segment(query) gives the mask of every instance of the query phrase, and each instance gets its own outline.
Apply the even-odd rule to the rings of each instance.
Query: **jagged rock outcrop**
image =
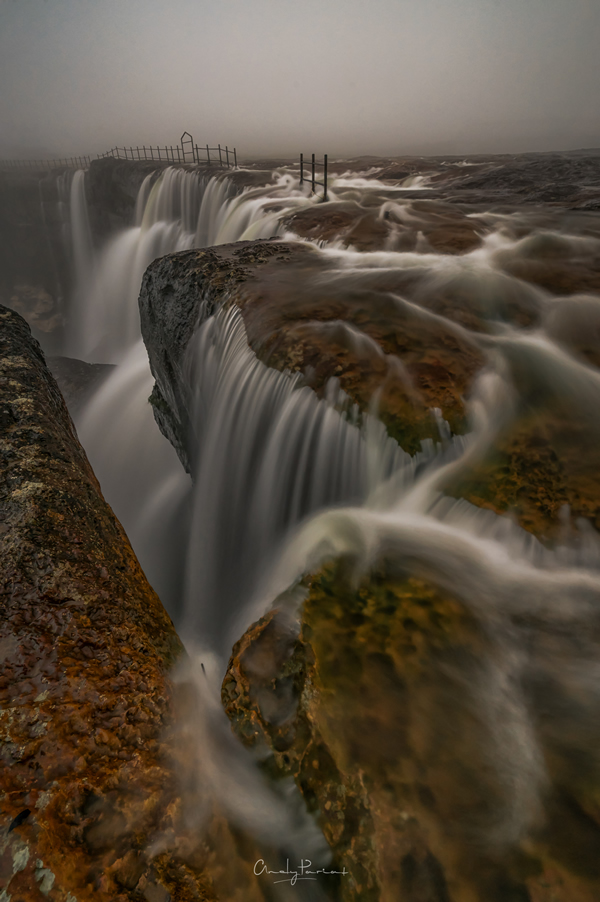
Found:
[[[77,438],[64,402],[26,323],[16,313],[0,307],[0,790],[1,794],[0,893],[5,901],[112,902],[140,899],[157,902],[216,898],[196,848],[194,861],[182,860],[165,841],[160,852],[150,850],[167,833],[172,837],[178,809],[179,788],[169,733],[174,717],[173,689],[168,673],[183,651],[170,619],[144,577],[125,534],[106,502]]]

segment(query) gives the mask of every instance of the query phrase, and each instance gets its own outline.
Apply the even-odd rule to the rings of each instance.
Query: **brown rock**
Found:
[[[0,503],[2,512],[0,590],[1,730],[0,785],[2,793],[1,890],[14,900],[123,900],[140,898],[141,880],[152,888],[146,898],[215,899],[209,878],[166,852],[151,860],[148,845],[161,830],[167,806],[178,793],[177,779],[169,763],[165,729],[173,719],[168,671],[182,651],[172,623],[145,578],[124,533],[104,499],[78,440],[62,399],[25,322],[16,313],[0,307]]]
[[[290,632],[285,618],[273,611],[252,627],[236,645],[223,686],[222,700],[235,731],[248,746],[267,743],[273,751],[270,761],[274,774],[292,775],[320,823],[333,852],[335,867],[349,871],[330,898],[418,902],[461,902],[519,900],[542,902],[593,902],[600,891],[600,871],[597,858],[600,826],[596,804],[600,775],[598,768],[586,767],[585,778],[577,765],[580,737],[565,735],[555,719],[569,702],[556,687],[536,686],[542,705],[539,725],[552,783],[546,793],[544,815],[525,838],[500,841],[495,838],[506,814],[507,775],[495,766],[497,743],[480,689],[500,648],[458,599],[445,595],[420,579],[395,577],[382,569],[351,585],[343,562],[326,567],[308,581],[309,594],[302,611],[300,638]],[[548,703],[548,690],[557,693],[555,704]],[[540,655],[549,638],[541,634]]]

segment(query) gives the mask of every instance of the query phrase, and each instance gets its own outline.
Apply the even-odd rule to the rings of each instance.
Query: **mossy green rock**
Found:
[[[264,616],[235,646],[223,687],[223,702],[236,732],[247,745],[272,749],[265,765],[274,778],[291,774],[314,812],[333,851],[335,867],[349,871],[337,884],[323,887],[331,899],[435,902],[591,902],[600,896],[600,872],[596,852],[600,841],[599,774],[592,767],[584,780],[552,735],[552,716],[540,727],[552,782],[546,793],[543,816],[522,838],[501,839],[503,818],[508,818],[506,774],[497,766],[492,723],[478,693],[498,652],[489,633],[459,600],[443,594],[423,580],[393,577],[383,569],[354,584],[344,562],[327,566],[307,582],[308,595],[302,610],[300,636],[295,635],[281,611]]]

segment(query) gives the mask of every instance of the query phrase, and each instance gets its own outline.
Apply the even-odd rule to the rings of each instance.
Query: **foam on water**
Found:
[[[476,214],[498,229],[484,238],[481,248],[459,256],[394,250],[360,253],[329,245],[317,251],[327,265],[313,281],[316,289],[379,293],[404,316],[426,320],[476,349],[486,361],[469,397],[470,433],[454,437],[438,411],[440,443],[424,442],[420,454],[410,457],[389,437],[374,413],[360,415],[333,380],[321,400],[304,384],[300,375],[268,369],[249,348],[242,316],[233,304],[211,312],[205,305],[187,353],[186,372],[194,433],[189,450],[193,461],[193,490],[169,445],[156,429],[147,400],[153,382],[139,337],[137,298],[143,270],[157,256],[175,250],[280,234],[285,217],[316,202],[290,173],[275,173],[270,185],[238,192],[227,178],[204,179],[184,170],[167,169],[157,178],[148,175],[140,187],[133,226],[114,237],[98,256],[91,254],[85,210],[85,178],[78,173],[72,184],[71,223],[77,234],[72,253],[88,289],[72,319],[71,354],[120,364],[77,423],[85,448],[150,577],[176,616],[191,659],[181,678],[198,686],[198,706],[194,720],[181,728],[195,731],[199,753],[186,775],[207,805],[216,798],[234,821],[271,841],[279,830],[319,851],[319,835],[309,819],[265,788],[253,765],[232,737],[217,696],[232,642],[279,598],[298,586],[304,576],[340,555],[352,561],[357,579],[384,560],[393,572],[419,576],[463,603],[485,628],[494,652],[481,665],[479,684],[465,688],[486,731],[488,758],[504,789],[504,802],[488,832],[490,841],[510,844],[528,830],[537,819],[546,779],[542,742],[527,683],[543,667],[585,701],[586,716],[600,719],[600,684],[588,628],[600,609],[600,542],[590,524],[565,529],[564,540],[551,549],[511,520],[452,496],[451,488],[485,458],[518,411],[526,388],[565,400],[584,422],[596,428],[600,380],[598,369],[574,350],[600,303],[594,294],[555,299],[545,290],[518,280],[507,270],[513,263],[555,255],[586,259],[597,253],[598,240],[540,229],[524,238],[511,231],[515,216]],[[379,196],[381,215],[412,225],[415,208],[390,196],[390,185],[345,176],[332,181],[332,197],[355,203]],[[379,345],[354,324],[336,321],[304,324],[351,349],[358,358],[385,357]],[[541,664],[528,649],[527,630],[566,636],[559,668],[549,655]],[[439,307],[440,296],[449,298],[449,311],[473,308],[487,331],[476,331]],[[415,284],[406,294],[386,288],[388,273],[410,274]],[[388,368],[408,379],[400,361],[387,354]],[[515,307],[531,324],[523,329],[513,314]],[[260,828],[272,814],[273,831]],[[400,185],[422,190],[424,182]]]

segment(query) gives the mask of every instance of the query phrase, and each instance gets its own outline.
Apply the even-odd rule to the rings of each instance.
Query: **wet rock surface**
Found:
[[[279,369],[304,372],[308,384],[321,394],[329,377],[336,377],[344,391],[365,411],[376,390],[381,388],[380,413],[391,434],[408,450],[417,450],[420,439],[438,434],[429,408],[438,406],[458,430],[464,422],[463,393],[483,359],[476,345],[437,321],[417,322],[388,296],[391,290],[407,283],[405,273],[383,272],[351,292],[326,277],[329,262],[306,244],[259,241],[169,255],[154,262],[145,273],[140,296],[142,331],[156,383],[152,398],[158,423],[185,461],[189,437],[188,406],[183,377],[185,349],[196,324],[202,301],[212,307],[224,300],[236,303],[242,311],[250,345],[262,361]]]
[[[493,707],[504,702],[493,693],[494,669],[502,661],[502,649],[491,632],[456,598],[437,590],[425,580],[396,575],[384,566],[356,583],[345,562],[329,565],[307,581],[299,635],[290,625],[289,613],[271,612],[250,628],[234,648],[222,692],[223,703],[238,736],[249,748],[271,748],[264,766],[276,779],[292,775],[318,820],[335,856],[333,866],[348,873],[323,889],[330,899],[423,902],[515,902],[593,902],[600,889],[597,855],[600,825],[596,803],[600,772],[588,759],[582,771],[577,763],[583,737],[564,729],[568,690],[544,673],[546,646],[560,637],[542,637],[531,665],[527,694],[541,707],[539,725],[552,784],[544,788],[542,808],[521,838],[518,819],[536,812],[530,786],[514,787],[519,768],[517,743],[511,761],[501,762],[502,713]]]
[[[441,591],[429,580],[384,568],[357,578],[345,563],[328,566],[308,580],[298,631],[290,627],[289,616],[270,613],[249,629],[235,647],[223,686],[223,704],[241,741],[266,755],[265,768],[274,779],[292,776],[321,826],[334,855],[333,867],[349,873],[322,889],[331,899],[429,902],[593,902],[600,891],[597,851],[600,838],[595,720],[568,677],[571,653],[593,660],[598,637],[596,622],[586,638],[524,616],[507,618],[499,635],[519,636],[519,651],[528,650],[522,690],[535,718],[548,780],[535,800],[517,779],[518,727],[506,729],[517,743],[512,753],[498,753],[504,689],[494,685],[494,666],[501,667],[503,650],[495,638],[496,627],[475,616],[461,598]],[[293,242],[252,242],[178,254],[153,263],[146,274],[140,298],[143,329],[157,385],[154,395],[156,417],[186,462],[190,439],[185,382],[185,350],[203,303],[208,314],[221,302],[241,309],[250,346],[268,366],[302,372],[306,383],[320,394],[333,376],[363,412],[378,391],[381,418],[406,451],[437,435],[429,408],[438,406],[455,433],[467,430],[464,401],[499,336],[534,338],[542,328],[581,363],[597,365],[596,306],[593,296],[570,297],[549,279],[548,295],[512,271],[521,261],[560,262],[564,272],[592,271],[596,253],[597,220],[574,213],[566,230],[585,243],[556,241],[557,219],[536,210],[506,247],[490,251],[490,267],[477,273],[448,252],[432,275],[432,259],[404,258],[402,266],[369,265],[368,254],[355,255],[351,282],[342,257]],[[504,359],[519,396],[512,415],[485,456],[443,489],[450,495],[514,516],[531,533],[550,543],[580,515],[598,525],[599,506],[597,425],[581,386],[595,371],[574,368],[584,381],[564,379],[559,356],[554,380],[529,352],[531,345],[515,343]]]
[[[183,651],[171,621],[144,576],[123,531],[103,497],[77,438],[61,395],[25,322],[15,312],[0,308],[0,501],[2,512],[0,528],[0,659],[1,799],[0,876],[2,897],[13,902],[47,899],[62,902],[188,899],[214,899],[215,891],[203,868],[209,851],[188,847],[187,857],[171,852],[180,796],[169,732],[174,719],[174,692],[168,672]]]
[[[548,318],[545,297],[536,293],[538,289],[509,275],[515,260],[537,258],[543,263],[549,247],[535,217],[531,237],[525,236],[517,254],[498,251],[493,267],[480,274],[467,265],[433,268],[428,257],[411,256],[405,266],[362,264],[359,254],[350,263],[358,268],[349,287],[346,262],[305,244],[286,242],[247,242],[171,255],[154,262],[145,274],[140,297],[142,329],[156,383],[152,397],[156,420],[189,469],[190,426],[184,374],[185,350],[204,302],[211,311],[218,303],[236,303],[242,312],[250,345],[265,364],[303,374],[306,383],[321,395],[332,376],[363,412],[377,396],[379,414],[389,433],[408,453],[416,453],[424,439],[440,440],[432,409],[439,409],[455,434],[468,431],[464,402],[492,347],[497,323],[536,329]],[[516,348],[509,358],[510,373],[520,391],[518,410],[484,461],[447,491],[495,511],[512,513],[523,527],[550,542],[562,531],[561,508],[569,504],[573,523],[579,516],[600,524],[600,487],[595,474],[600,463],[595,421],[582,392],[558,381],[552,386],[528,361],[526,353]],[[571,299],[551,308],[550,327],[583,361],[593,363],[600,357],[596,327],[587,325],[594,302],[583,297],[578,307]],[[561,247],[566,267],[597,251],[594,238],[590,245]]]

